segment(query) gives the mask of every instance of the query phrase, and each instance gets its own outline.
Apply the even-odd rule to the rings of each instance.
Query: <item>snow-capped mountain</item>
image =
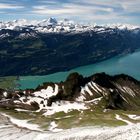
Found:
[[[140,27],[136,26],[122,24],[104,25],[99,25],[101,26],[95,24],[91,25],[79,24],[74,22],[67,19],[62,20],[58,21],[54,18],[49,18],[48,20],[38,21],[17,20],[6,22],[0,22],[0,67],[2,64],[0,71],[0,75],[41,75],[48,74],[60,71],[69,70],[72,68],[101,61],[121,54],[126,54],[134,51],[139,48],[140,44]]]
[[[103,25],[99,26],[95,24],[91,25],[87,25],[75,23],[76,22],[66,19],[58,21],[54,18],[50,18],[40,21],[28,21],[24,19],[17,20],[5,22],[0,22],[0,30],[4,29],[17,30],[22,30],[24,28],[28,28],[33,30],[37,32],[41,32],[45,33],[50,32],[81,32],[90,30],[97,31],[104,31],[109,28],[111,29],[128,30],[140,30],[139,28],[140,28],[139,26],[135,26],[127,24],[121,24]]]

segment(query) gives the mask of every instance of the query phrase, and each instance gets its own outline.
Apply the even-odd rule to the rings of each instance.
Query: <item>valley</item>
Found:
[[[0,137],[2,140],[9,139],[15,139],[24,140],[28,138],[29,140],[62,139],[68,140],[77,139],[82,140],[86,139],[90,140],[94,139],[107,140],[125,139],[125,138],[138,140],[140,137],[140,71],[139,63],[140,57],[140,27],[126,24],[102,25],[92,25],[78,24],[68,20],[58,21],[52,17],[47,20],[32,22],[25,20],[17,20],[6,22],[0,22]]]
[[[73,72],[77,72],[83,75],[84,76],[88,76],[92,74],[94,74],[98,72],[104,72],[111,75],[119,74],[124,73],[128,75],[133,76],[135,79],[140,80],[140,75],[139,71],[140,71],[139,61],[140,57],[140,53],[139,50],[135,52],[134,53],[121,56],[114,57],[110,59],[97,63],[80,67],[75,68],[65,72],[59,72],[52,74],[40,76],[20,76],[19,80],[16,82],[20,85],[19,88],[21,89],[32,88],[36,88],[38,85],[43,83],[44,82],[57,82],[64,81],[69,74]]]
[[[34,24],[22,21],[23,20],[12,21],[0,23],[0,66],[2,66],[0,69],[0,76],[17,76],[40,75],[46,75],[58,72],[65,71],[81,66],[92,64],[106,60],[115,56],[131,53],[139,49],[140,43],[139,44],[140,36],[140,30],[139,26],[125,25],[113,25],[107,26],[89,25],[82,25],[65,21],[61,22],[51,18],[50,19]]]

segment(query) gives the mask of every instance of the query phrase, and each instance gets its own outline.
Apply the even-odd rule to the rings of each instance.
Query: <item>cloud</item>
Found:
[[[73,19],[79,21],[85,21],[90,22],[91,20],[97,22],[97,23],[114,22],[127,22],[125,23],[135,22],[140,23],[140,10],[139,6],[140,4],[140,0],[0,0],[0,10],[2,13],[2,11],[7,13],[12,14],[16,17],[16,14],[19,19],[21,13],[21,18],[29,18],[36,19],[47,18],[51,16],[58,18],[68,18]],[[2,18],[2,14],[4,19],[6,15],[7,14],[1,13],[0,18]],[[7,15],[8,18],[12,18],[9,16]],[[11,12],[11,9],[15,9],[13,10]],[[18,9],[18,13],[17,11],[16,9]],[[34,16],[29,16],[32,15]]]
[[[61,3],[60,5],[59,1],[55,6],[49,5],[47,4],[46,6],[45,4],[43,5],[33,6],[32,9],[31,13],[37,14],[39,16],[50,16],[62,18],[68,18],[73,19],[79,21],[88,22],[92,22],[92,21],[96,22],[105,20],[106,21],[111,20],[116,17],[116,13],[115,15],[114,10],[112,7],[107,7],[96,5],[88,4],[87,2],[87,5],[82,3],[72,3],[74,2],[66,3]]]
[[[57,4],[62,2],[56,1],[51,0],[53,1],[48,0],[50,1],[46,0],[39,0],[39,3],[43,4],[41,3],[45,4],[49,4],[52,5]]]
[[[140,1],[138,0],[133,1],[127,0],[129,1],[123,1],[121,4],[121,5],[123,8],[125,12],[140,12],[140,7],[139,9],[140,5]]]
[[[0,9],[20,9],[25,7],[21,5],[12,4],[0,3]]]
[[[55,8],[51,6],[46,6],[42,5],[38,6],[33,6],[33,10],[32,13],[45,14],[55,15],[68,14],[73,14],[77,15],[84,14],[92,14],[98,12],[96,11],[112,12],[113,10],[112,8],[108,8],[93,6],[95,7],[91,6],[86,6],[79,4],[78,4],[67,3],[63,4],[59,6],[57,5]]]

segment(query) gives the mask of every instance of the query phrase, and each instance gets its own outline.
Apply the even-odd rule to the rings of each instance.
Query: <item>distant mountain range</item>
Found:
[[[113,31],[113,29],[126,30],[130,30],[134,33],[140,32],[139,26],[135,26],[127,24],[115,24],[109,25],[99,26],[95,24],[91,25],[81,24],[76,23],[67,19],[62,20],[58,21],[54,18],[50,18],[45,20],[39,21],[28,21],[24,19],[11,21],[5,22],[0,22],[0,30],[5,29],[13,30],[17,31],[21,31],[23,30],[29,32],[27,31],[35,30],[33,31],[42,33],[59,32],[76,32],[79,33],[77,32],[91,31],[89,30],[99,32],[101,33],[109,29]]]
[[[58,21],[54,18],[49,18],[48,20],[38,21],[17,20],[6,22],[0,22],[0,76],[15,75],[41,75],[53,73],[55,72],[68,70],[76,67],[93,63],[101,61],[115,56],[120,54],[124,54],[132,52],[140,48],[140,27],[136,26],[119,24],[109,25],[100,26],[95,24],[91,25],[78,24],[73,22],[66,19]]]

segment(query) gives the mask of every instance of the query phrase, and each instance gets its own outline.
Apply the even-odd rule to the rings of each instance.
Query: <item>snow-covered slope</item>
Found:
[[[135,33],[139,31],[140,31],[140,27],[139,26],[135,26],[127,24],[115,24],[109,25],[111,24],[99,26],[95,25],[97,24],[89,25],[79,24],[74,22],[67,19],[62,20],[58,21],[54,18],[50,18],[40,21],[28,21],[24,19],[11,21],[5,22],[0,22],[0,30],[4,29],[17,30],[21,30],[25,28],[28,28],[34,30],[38,32],[44,32],[42,33],[51,32],[70,32],[74,31],[75,32],[79,32],[91,30],[98,31],[102,31],[102,32],[109,28],[110,28],[110,30],[114,29],[125,30],[134,30]]]
[[[70,140],[68,139],[83,140],[87,139],[90,140],[106,140],[104,139],[111,140],[125,140],[123,139],[132,140],[139,140],[140,134],[140,124],[135,124],[123,126],[115,127],[91,126],[75,128],[64,130],[58,133],[51,130],[47,132],[34,131],[29,129],[30,128],[26,129],[25,128],[32,125],[32,129],[34,126],[34,124],[27,124],[26,122],[26,127],[24,127],[25,123],[22,123],[23,126],[17,127],[23,121],[19,119],[17,124],[14,124],[16,123],[10,120],[14,118],[12,118],[9,116],[1,115],[0,113],[0,134],[1,140],[13,140],[11,139],[20,140],[26,140],[24,139],[33,140]],[[53,122],[51,123],[52,127],[50,128],[55,128],[55,130],[59,130],[56,128],[56,124]]]

